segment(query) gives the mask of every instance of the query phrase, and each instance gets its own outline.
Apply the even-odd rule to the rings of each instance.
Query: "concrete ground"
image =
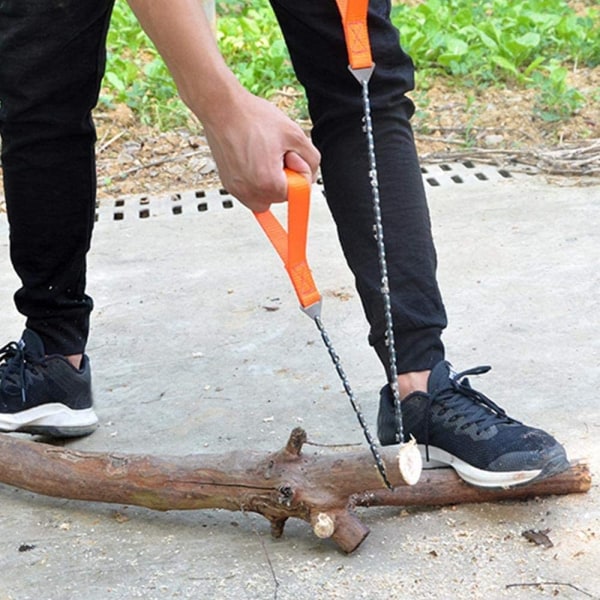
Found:
[[[598,489],[600,457],[600,187],[563,186],[486,167],[453,164],[428,167],[425,173],[440,263],[439,276],[451,322],[445,337],[449,359],[460,369],[490,363],[495,368],[475,385],[517,417],[550,431],[566,445],[570,457],[589,460],[594,480],[590,493],[530,501],[415,509],[361,509],[360,516],[373,532],[353,555],[345,556],[331,542],[318,540],[304,522],[289,522],[282,540],[271,540],[267,521],[259,516],[219,511],[157,513],[141,508],[47,498],[0,484],[0,600],[24,600],[209,598],[224,599],[461,599],[600,598],[600,495]],[[234,449],[274,450],[283,446],[292,428],[301,424],[315,443],[360,443],[363,437],[314,325],[300,311],[281,263],[248,211],[216,191],[195,190],[167,197],[101,203],[89,271],[89,290],[96,302],[89,353],[94,367],[96,407],[102,424],[93,436],[70,443],[74,449],[164,454],[224,452]],[[308,258],[324,300],[323,319],[373,431],[383,371],[366,341],[367,329],[320,190],[314,188]],[[11,303],[16,281],[9,264],[5,215],[0,215],[0,323],[4,342],[19,338],[23,322]],[[520,534],[531,529],[548,531],[554,547],[535,546]]]

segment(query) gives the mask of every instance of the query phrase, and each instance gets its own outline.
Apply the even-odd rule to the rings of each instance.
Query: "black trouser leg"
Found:
[[[446,324],[446,316],[436,279],[436,258],[424,188],[409,120],[414,110],[411,102],[404,94],[413,87],[413,63],[400,47],[397,32],[389,20],[389,1],[371,0],[369,11],[369,31],[376,68],[369,83],[392,306],[399,372],[427,370],[444,357],[441,333]],[[322,155],[322,171],[328,203],[337,225],[339,237],[348,263],[355,276],[357,288],[371,329],[369,339],[387,369],[388,360],[377,248],[373,228],[374,222],[366,138],[363,129],[363,107],[361,86],[347,69],[348,61],[340,16],[334,0],[271,0],[286,40],[298,78],[306,89],[311,117],[314,123],[313,138]]]
[[[85,294],[86,262],[94,220],[96,179],[94,154],[95,132],[90,113],[96,103],[105,64],[105,41],[113,0],[0,0],[0,128],[4,185],[10,228],[11,259],[23,285],[15,294],[16,307],[27,317],[27,326],[41,335],[48,353],[76,354],[83,351],[87,340],[92,300]]]

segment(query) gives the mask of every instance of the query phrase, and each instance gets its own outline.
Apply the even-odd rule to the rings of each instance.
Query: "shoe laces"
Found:
[[[24,405],[26,401],[25,372],[29,362],[34,366],[40,362],[34,360],[26,351],[24,342],[21,340],[18,342],[10,342],[0,349],[0,385],[7,383],[12,384],[20,388],[21,394],[21,399]]]
[[[472,388],[466,376],[484,374],[490,371],[491,366],[479,366],[456,373],[451,373],[448,385],[438,390],[428,398],[427,413],[431,414],[434,403],[438,408],[436,412],[441,415],[450,410],[454,410],[453,420],[463,417],[465,419],[460,429],[466,429],[475,424],[477,428],[476,436],[494,426],[501,424],[518,424],[519,422],[509,417],[503,409],[482,393]],[[425,422],[426,457],[429,461],[429,417]]]

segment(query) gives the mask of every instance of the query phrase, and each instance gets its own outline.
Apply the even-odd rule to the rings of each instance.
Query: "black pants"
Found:
[[[14,296],[17,307],[27,318],[27,326],[40,333],[48,351],[68,354],[82,352],[87,340],[92,301],[85,293],[86,257],[91,238],[95,200],[94,128],[91,118],[104,69],[105,41],[113,0],[0,0],[0,128],[5,191],[10,225],[12,262],[23,284]],[[426,200],[409,120],[414,106],[404,94],[413,87],[413,67],[410,58],[400,49],[397,33],[389,21],[389,1],[370,1],[369,28],[376,67],[369,85],[372,107],[399,372],[428,369],[444,356],[440,337],[447,320],[435,277],[436,261]],[[314,124],[313,139],[322,154],[322,171],[327,199],[371,329],[369,340],[386,366],[387,358],[377,250],[373,232],[372,194],[369,180],[366,138],[363,131],[361,87],[349,72],[340,18],[334,0],[272,0],[299,79],[305,87]]]

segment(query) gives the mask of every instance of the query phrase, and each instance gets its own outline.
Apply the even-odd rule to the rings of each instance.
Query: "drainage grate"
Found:
[[[96,221],[127,221],[160,217],[178,218],[182,215],[190,216],[208,212],[231,210],[240,205],[223,189],[212,190],[194,190],[157,196],[142,195],[101,201],[97,202]],[[512,174],[508,171],[487,165],[478,165],[469,160],[458,163],[442,163],[422,166],[421,170],[425,183],[432,188],[448,186],[473,185],[500,181],[512,178]]]
[[[176,217],[183,215],[189,215],[218,210],[229,210],[235,207],[235,200],[224,190],[192,190],[192,191],[156,196],[143,195],[139,196],[129,196],[125,198],[102,200],[97,203],[96,214],[96,221],[126,221],[169,216]]]
[[[487,165],[478,165],[468,160],[467,161],[456,163],[441,163],[433,165],[426,165],[421,167],[421,171],[425,182],[431,187],[438,187],[446,185],[456,185],[498,181],[512,178],[512,174],[505,169],[495,167]]]

